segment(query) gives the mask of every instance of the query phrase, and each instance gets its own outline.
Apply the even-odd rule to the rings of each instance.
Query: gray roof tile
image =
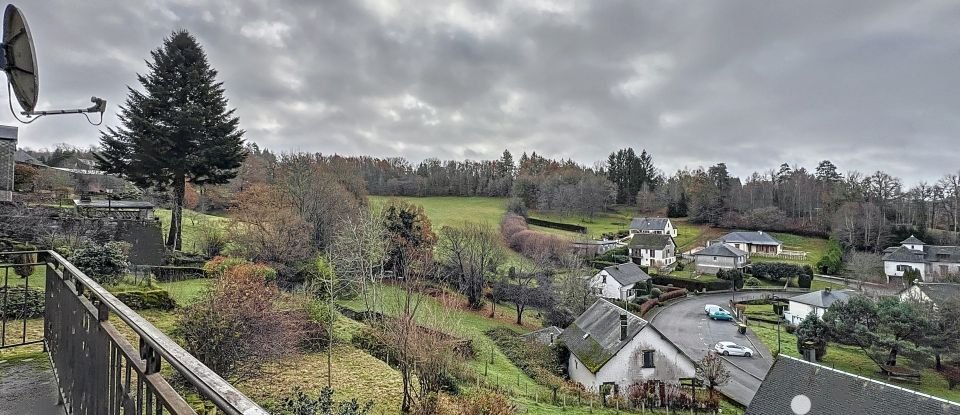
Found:
[[[925,243],[917,238],[913,235],[910,236],[910,237],[901,242],[901,244],[920,245],[924,245]]]
[[[647,321],[603,299],[599,299],[562,332],[560,338],[567,348],[594,374],[647,325]],[[627,335],[625,340],[620,339],[620,315],[627,315]]]
[[[956,301],[960,300],[960,284],[946,283],[917,283],[918,287],[933,303],[938,305],[946,303],[952,300]]]
[[[760,231],[751,232],[749,231],[735,231],[737,232],[732,232],[725,235],[718,240],[728,243],[733,243],[737,242],[742,243],[746,243],[756,245],[780,245],[781,242],[768,233]]]
[[[720,243],[716,243],[709,246],[704,249],[694,253],[694,256],[708,256],[731,257],[747,256],[747,253],[737,248]]]
[[[746,411],[746,415],[794,414],[791,405],[794,398],[800,395],[807,397],[812,405],[808,413],[820,415],[907,415],[960,415],[960,404],[910,390],[787,356],[782,354],[774,363]]]
[[[633,248],[648,249],[663,249],[670,244],[676,245],[671,236],[666,234],[651,234],[641,233],[633,235],[629,243],[629,247]]]
[[[789,301],[824,308],[829,308],[831,304],[837,301],[845,301],[856,292],[849,290],[830,291],[824,290],[813,292],[790,298]]]
[[[652,278],[647,274],[636,264],[632,262],[627,262],[627,263],[610,266],[603,269],[622,286],[626,287],[645,280]]]
[[[630,229],[636,229],[642,231],[661,230],[665,229],[669,220],[668,218],[633,218],[630,224]]]

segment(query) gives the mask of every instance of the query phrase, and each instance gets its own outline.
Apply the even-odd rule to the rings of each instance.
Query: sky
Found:
[[[404,157],[416,162],[426,158],[493,159],[509,148],[516,158],[524,151],[591,164],[619,148],[647,149],[664,172],[725,162],[732,173],[744,176],[786,163],[813,168],[819,160],[830,159],[842,170],[885,171],[903,178],[907,185],[960,170],[960,1],[834,1],[523,0],[519,1],[261,0],[34,0],[18,2],[31,26],[40,66],[40,109],[86,107],[92,94],[108,100],[103,126],[92,127],[79,115],[48,117],[20,128],[21,147],[41,148],[66,143],[83,147],[98,143],[101,128],[118,125],[115,114],[150,54],[173,30],[186,29],[198,38],[224,86],[248,139],[273,150]],[[0,123],[17,125],[8,111],[0,111]]]

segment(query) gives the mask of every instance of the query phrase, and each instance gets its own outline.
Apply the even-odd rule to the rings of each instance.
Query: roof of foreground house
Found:
[[[636,229],[641,231],[664,230],[669,222],[669,218],[633,218],[630,224],[630,229]]]
[[[856,292],[849,290],[841,290],[837,291],[829,290],[821,290],[819,291],[813,292],[790,298],[789,301],[822,308],[829,308],[832,303],[839,301],[845,301]]]
[[[609,266],[602,270],[605,271],[624,288],[638,282],[645,281],[651,278],[648,274],[643,271],[638,265],[632,262],[627,262],[627,263]]]
[[[901,244],[920,245],[924,245],[925,243],[917,238],[913,235],[911,235],[911,236],[901,242]]]
[[[917,414],[934,415],[960,415],[960,404],[907,389],[827,367],[781,354],[774,363],[746,411],[746,415],[757,415],[803,413],[823,415],[913,415]],[[808,411],[798,411],[794,409],[808,409]]]
[[[886,254],[882,257],[884,261],[905,262],[919,263],[932,262],[960,263],[960,247],[956,246],[947,246],[923,245],[922,250],[912,250],[904,246],[892,247],[885,250]]]
[[[593,373],[597,372],[644,328],[648,325],[647,321],[603,299],[599,299],[564,330],[560,337],[570,351],[574,355]],[[627,321],[627,334],[624,340],[620,339],[620,315],[626,315]]]
[[[667,234],[655,234],[641,233],[633,235],[628,245],[630,248],[649,249],[656,249],[661,250],[670,244],[673,240],[671,236]]]
[[[735,257],[746,256],[747,253],[737,248],[720,243],[716,243],[694,253],[694,256],[707,256],[730,257]]]
[[[750,232],[746,231],[735,231],[727,234],[720,238],[719,240],[725,243],[745,243],[755,245],[781,245],[781,242],[768,233],[761,231]]]
[[[952,300],[960,300],[960,284],[950,283],[917,283],[916,286],[933,304],[944,304]]]

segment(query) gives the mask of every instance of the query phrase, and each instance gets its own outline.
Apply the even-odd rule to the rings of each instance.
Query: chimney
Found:
[[[620,314],[620,340],[622,341],[626,340],[627,336],[627,315],[625,314]]]
[[[17,147],[18,127],[0,125],[0,202],[11,202],[14,182],[14,177],[15,155]]]

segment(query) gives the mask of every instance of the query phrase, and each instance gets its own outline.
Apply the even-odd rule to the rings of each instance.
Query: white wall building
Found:
[[[590,282],[590,286],[596,295],[606,298],[628,301],[635,297],[635,289],[639,288],[636,284],[643,284],[651,277],[647,274],[637,265],[631,262],[610,266],[603,269],[593,276]]]
[[[929,303],[936,309],[943,304],[960,299],[960,284],[950,283],[929,283],[917,282],[917,283],[901,291],[899,295],[901,301],[912,301]]]
[[[797,325],[810,314],[813,313],[818,317],[822,318],[823,315],[832,304],[838,301],[843,302],[856,292],[851,290],[833,291],[830,288],[819,291],[813,292],[790,298],[788,309],[784,311],[784,317],[787,322],[793,325]]]
[[[670,235],[664,234],[642,234],[634,234],[628,245],[628,251],[629,255],[634,261],[644,266],[663,267],[672,264],[676,261],[676,243]]]
[[[671,221],[667,218],[633,218],[629,227],[631,233],[636,234],[657,234],[668,235],[672,237],[677,237],[677,229],[673,226]]]
[[[887,248],[883,257],[885,275],[890,276],[902,277],[908,269],[917,269],[920,273],[921,280],[927,282],[935,282],[941,280],[943,276],[960,274],[960,246],[943,246],[929,245],[911,235],[898,246]]]
[[[645,320],[601,298],[574,321],[563,333],[560,338],[571,351],[567,367],[571,378],[589,390],[596,392],[604,385],[609,385],[612,393],[625,394],[630,385],[642,380],[660,380],[676,383],[680,377],[691,377],[695,375],[694,362],[655,328]]]

